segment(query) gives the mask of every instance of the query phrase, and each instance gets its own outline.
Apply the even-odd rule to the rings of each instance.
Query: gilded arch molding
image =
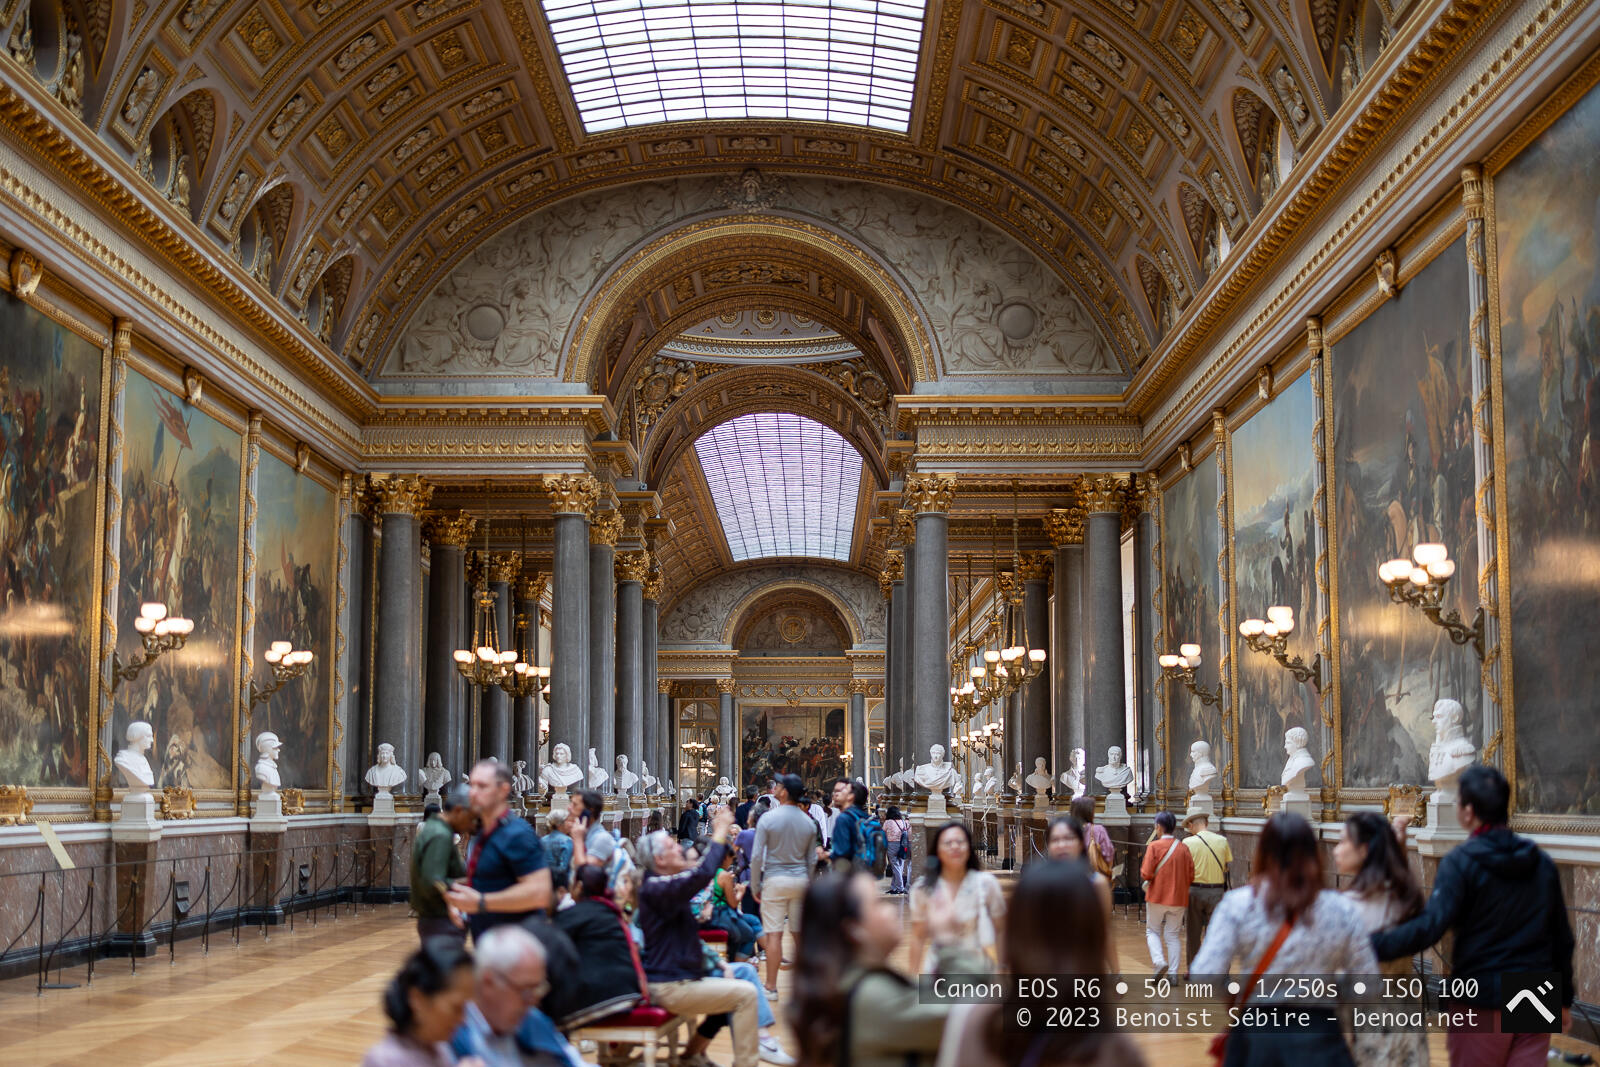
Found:
[[[805,578],[778,578],[758,585],[748,591],[732,606],[723,625],[722,642],[731,646],[747,617],[776,594],[795,592],[809,593],[827,602],[835,611],[848,630],[851,648],[862,643],[862,623],[852,608],[838,593],[819,582]]]

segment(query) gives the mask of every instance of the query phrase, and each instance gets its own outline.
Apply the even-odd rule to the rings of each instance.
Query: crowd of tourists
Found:
[[[568,1035],[648,1006],[685,1018],[694,1029],[680,1063],[707,1067],[711,1039],[729,1029],[734,1067],[781,1065],[1138,1065],[1146,1062],[1134,1039],[1111,1024],[1109,979],[1073,1005],[1097,1026],[1015,1026],[1022,991],[1012,982],[993,1003],[953,1005],[923,995],[915,974],[1116,976],[1120,968],[1112,921],[1115,846],[1085,797],[1049,825],[1041,855],[1024,864],[1008,892],[984,864],[967,824],[951,820],[928,833],[926,868],[910,877],[911,825],[897,808],[871,809],[866,786],[843,778],[814,790],[789,773],[747,790],[737,805],[698,797],[671,830],[654,820],[636,841],[621,841],[601,824],[604,797],[580,790],[547,816],[542,836],[509,809],[511,780],[502,764],[481,762],[422,824],[412,855],[412,899],[421,943],[384,994],[390,1032],[366,1054],[366,1067],[503,1066],[628,1062],[628,1049],[601,1044],[581,1053]],[[1556,971],[1571,1005],[1573,940],[1554,863],[1507,826],[1508,787],[1499,772],[1480,765],[1462,774],[1458,810],[1469,839],[1443,857],[1427,901],[1405,859],[1405,823],[1363,811],[1348,818],[1333,856],[1343,890],[1330,888],[1316,831],[1297,814],[1275,814],[1262,826],[1244,884],[1230,888],[1235,862],[1227,839],[1196,812],[1179,821],[1162,811],[1138,862],[1151,961],[1157,976],[1232,974],[1250,978],[1228,1001],[1268,1005],[1281,996],[1267,975],[1407,974],[1413,955],[1453,933],[1451,974],[1481,979],[1472,1003],[1495,1015],[1498,976],[1506,971]],[[1330,1011],[1297,1028],[1235,1025],[1212,1051],[1224,1065],[1425,1065],[1427,1040],[1419,1031],[1349,1032]],[[1447,1038],[1451,1064],[1533,1064],[1544,1060],[1549,1035],[1501,1034],[1497,1027]],[[910,975],[891,965],[907,932]],[[781,1005],[777,979],[787,969],[793,980]],[[780,1011],[793,1038],[787,1050],[777,1022]]]

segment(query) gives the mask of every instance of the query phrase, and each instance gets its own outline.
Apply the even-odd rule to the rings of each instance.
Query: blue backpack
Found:
[[[857,822],[858,838],[858,862],[877,873],[882,873],[879,864],[879,857],[887,858],[886,838],[880,822],[876,817],[869,815]]]

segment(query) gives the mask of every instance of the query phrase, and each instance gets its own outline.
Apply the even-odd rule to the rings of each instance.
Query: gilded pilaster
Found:
[[[237,722],[239,732],[234,741],[239,760],[237,772],[236,814],[248,817],[251,813],[250,776],[250,752],[253,717],[250,697],[252,684],[256,588],[257,492],[259,474],[260,444],[263,418],[261,412],[250,412],[245,443],[245,460],[242,472],[243,519],[241,529],[241,567],[238,659]]]
[[[105,539],[103,545],[100,634],[100,686],[91,710],[90,783],[93,794],[93,815],[98,822],[111,819],[112,765],[106,740],[114,713],[114,661],[118,636],[117,622],[123,511],[122,485],[126,384],[133,323],[124,317],[115,320],[109,374],[110,381],[106,409],[107,432],[104,469],[104,497]]]
[[[345,621],[348,599],[350,550],[348,529],[352,515],[355,480],[350,472],[343,472],[341,479],[336,511],[335,640],[332,687],[333,695],[330,705],[330,811],[339,812],[344,808],[344,784],[341,756],[345,730],[344,719],[348,713],[346,675],[348,666]]]
[[[1479,572],[1477,584],[1479,602],[1483,610],[1483,657],[1481,666],[1483,760],[1502,768],[1512,781],[1515,795],[1514,733],[1506,728],[1507,710],[1501,702],[1502,665],[1501,661],[1497,495],[1495,483],[1493,396],[1495,372],[1491,356],[1485,198],[1482,170],[1478,164],[1470,164],[1462,170],[1463,209],[1466,219],[1466,248],[1469,266],[1468,286],[1469,328],[1473,398],[1473,443]]]
[[[1219,535],[1217,563],[1220,591],[1217,620],[1219,639],[1219,689],[1221,693],[1221,719],[1226,749],[1219,777],[1224,786],[1224,814],[1233,815],[1238,784],[1236,682],[1233,672],[1233,625],[1232,538],[1229,519],[1231,476],[1230,441],[1225,414],[1220,408],[1212,412],[1212,424],[1217,453],[1218,491],[1216,511]]]
[[[1336,720],[1337,696],[1334,678],[1336,663],[1333,653],[1333,608],[1329,549],[1331,533],[1328,518],[1328,490],[1327,369],[1322,320],[1314,316],[1306,320],[1306,340],[1310,361],[1310,374],[1314,397],[1312,438],[1314,489],[1313,501],[1316,602],[1316,642],[1321,661],[1319,709],[1322,726],[1324,755],[1320,765],[1325,811],[1333,806],[1342,777],[1342,745]]]

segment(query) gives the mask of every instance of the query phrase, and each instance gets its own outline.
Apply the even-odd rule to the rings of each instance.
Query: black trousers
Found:
[[[1191,885],[1185,913],[1187,960],[1191,962],[1185,968],[1185,974],[1199,951],[1207,925],[1226,890],[1223,886]]]

